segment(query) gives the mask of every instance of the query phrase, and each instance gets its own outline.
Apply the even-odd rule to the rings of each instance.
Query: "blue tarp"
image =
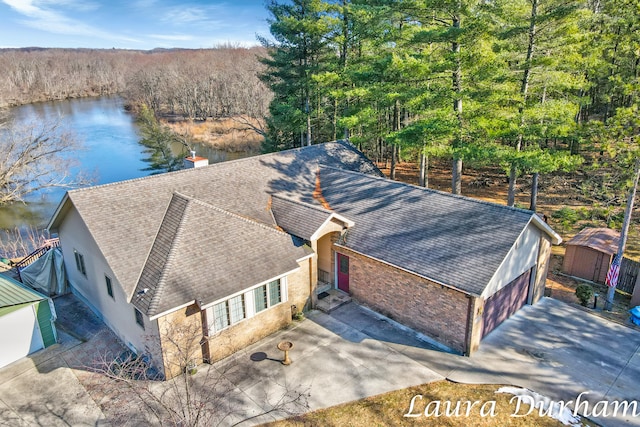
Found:
[[[631,314],[631,320],[635,325],[639,325],[640,327],[640,306],[637,306],[630,310],[629,311]]]

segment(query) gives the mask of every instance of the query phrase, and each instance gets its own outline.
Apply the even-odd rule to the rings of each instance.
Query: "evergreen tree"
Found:
[[[567,140],[575,133],[580,101],[579,92],[586,86],[581,52],[585,39],[580,25],[581,12],[585,11],[584,5],[578,1],[536,0],[497,1],[485,6],[484,11],[494,18],[494,30],[497,37],[495,48],[506,72],[501,74],[493,98],[497,101],[493,136],[513,148],[501,160],[509,174],[508,205],[513,206],[515,202],[516,181],[519,173],[534,173],[531,208],[535,208],[538,174],[577,165],[580,159],[572,159],[564,153],[546,149],[550,140]]]
[[[140,142],[145,148],[145,154],[148,156],[142,159],[150,165],[144,170],[153,172],[151,174],[156,174],[178,170],[183,168],[183,160],[182,155],[174,156],[171,146],[176,143],[181,143],[179,136],[172,131],[169,127],[161,124],[157,119],[152,109],[143,104],[137,118],[142,137]]]
[[[266,6],[270,13],[270,31],[275,41],[261,40],[264,46],[269,49],[269,56],[262,61],[267,65],[267,71],[261,77],[270,86],[275,94],[270,106],[270,115],[267,121],[267,133],[263,149],[265,153],[326,140],[326,118],[323,107],[325,100],[315,77],[337,61],[329,43],[329,36],[337,23],[336,18],[330,14],[330,5],[320,0],[294,0],[290,2],[281,2],[273,0]]]

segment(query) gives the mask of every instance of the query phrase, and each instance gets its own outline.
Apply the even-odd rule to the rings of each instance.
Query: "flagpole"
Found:
[[[634,182],[629,194],[625,211],[623,223],[616,258],[614,258],[614,263],[616,259],[621,264],[626,244],[628,232],[631,220],[631,216],[633,209],[638,183],[640,176],[640,157],[637,157],[635,161]],[[613,304],[617,281],[617,277],[609,286],[606,299],[605,308],[606,311],[611,311]]]

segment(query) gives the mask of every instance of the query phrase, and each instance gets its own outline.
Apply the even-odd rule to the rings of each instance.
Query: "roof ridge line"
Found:
[[[319,164],[320,168],[330,169],[346,173],[384,181],[398,185],[402,185],[409,186],[422,191],[436,193],[441,195],[459,199],[467,200],[473,202],[486,205],[493,206],[532,215],[536,213],[535,212],[525,209],[509,206],[461,195],[457,195],[443,191],[430,188],[421,187],[417,185],[400,181],[392,180],[386,177],[381,177],[365,174],[358,172],[334,167],[327,165]]]
[[[224,214],[243,221],[260,227],[267,230],[286,236],[290,236],[290,234],[265,224],[252,219],[226,210],[210,204],[195,198],[182,194],[178,192],[173,193],[183,197],[191,202],[199,204],[210,209],[212,209]]]
[[[311,147],[312,146],[304,146],[270,153],[260,154],[250,156],[238,159],[231,160],[227,160],[210,164],[199,168],[191,168],[155,174],[118,181],[72,189],[67,191],[67,193],[76,193],[107,187],[115,186],[127,183],[148,180],[154,178],[193,172],[195,170],[201,170],[207,168],[223,165],[227,165],[231,163],[237,163],[252,160],[259,158],[265,158],[284,153],[298,151]],[[345,145],[351,146],[351,144],[342,140],[337,140],[311,145],[314,146],[335,143],[341,143]]]
[[[147,312],[151,312],[159,303],[159,301],[166,287],[166,277],[169,270],[174,259],[174,252],[181,240],[181,234],[190,206],[191,200],[185,196],[176,192],[174,192],[172,199],[176,197],[183,199],[186,203],[185,207],[182,210],[180,220],[176,229],[167,255],[165,264],[157,283],[154,294],[148,306]],[[145,262],[145,265],[148,260],[148,256]],[[162,228],[162,223],[159,230]],[[172,205],[170,201],[169,206]]]

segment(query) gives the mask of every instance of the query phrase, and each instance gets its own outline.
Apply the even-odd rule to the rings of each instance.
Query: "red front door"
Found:
[[[349,291],[349,257],[339,253],[337,254],[338,272],[338,289],[348,293]]]

